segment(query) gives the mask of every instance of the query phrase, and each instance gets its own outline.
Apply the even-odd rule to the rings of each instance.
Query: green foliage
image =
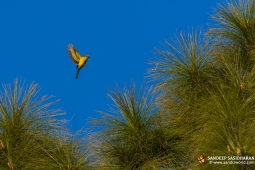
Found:
[[[255,13],[254,0],[231,0],[230,2],[224,5],[218,5],[218,7],[215,11],[217,13],[211,17],[218,23],[215,28],[210,28],[209,34],[215,35],[216,41],[215,46],[220,47],[220,49],[216,48],[217,51],[220,51],[220,53],[225,53],[222,51],[222,47],[225,49],[236,49],[240,48],[243,53],[247,53],[243,57],[244,62],[247,62],[244,69],[252,70],[254,59],[255,53],[254,49],[255,41]],[[252,64],[247,64],[251,62],[253,60]]]
[[[90,156],[89,152],[90,152],[88,148],[87,147],[86,139],[84,137],[85,135],[83,131],[79,131],[81,132],[76,132],[78,133],[74,135],[68,134],[65,135],[60,138],[47,138],[44,145],[42,146],[42,150],[43,150],[47,159],[48,167],[51,167],[52,169],[69,170],[82,170],[91,169],[91,165],[89,165]]]
[[[62,114],[60,110],[47,110],[55,101],[47,103],[43,103],[50,98],[46,96],[44,96],[37,98],[36,96],[38,92],[37,87],[38,85],[32,83],[26,90],[24,86],[25,85],[19,86],[18,81],[19,80],[15,80],[14,85],[4,85],[0,97],[0,137],[2,146],[1,151],[0,167],[4,169],[35,169],[41,167],[46,163],[44,159],[40,156],[41,152],[38,146],[42,143],[42,139],[47,135],[56,135],[62,130],[61,127],[62,122],[54,118]]]
[[[102,128],[100,132],[96,134],[96,139],[102,142],[95,149],[97,150],[102,168],[107,169],[145,169],[149,168],[156,169],[165,167],[166,169],[170,167],[177,167],[181,166],[181,162],[184,161],[182,157],[183,152],[181,145],[176,144],[182,139],[175,133],[172,134],[165,130],[166,126],[161,120],[158,109],[156,109],[151,93],[151,88],[144,90],[141,88],[136,96],[136,89],[134,83],[129,89],[126,85],[125,90],[121,90],[117,87],[115,91],[108,94],[114,103],[114,107],[108,112],[102,112],[103,117],[99,119],[94,120],[94,124]]]
[[[67,132],[67,130],[64,126],[65,121],[56,117],[64,114],[60,109],[50,109],[51,106],[58,101],[46,102],[52,97],[44,96],[38,96],[39,91],[38,89],[38,85],[33,83],[26,88],[24,84],[20,86],[17,79],[13,85],[4,85],[3,90],[0,95],[0,169],[19,170],[50,169],[64,169],[68,170],[75,169],[84,169],[86,163],[85,156],[87,153],[85,149],[85,144],[82,142],[83,138],[76,138]]]
[[[252,130],[254,123],[255,100],[254,81],[255,70],[254,63],[254,4],[254,0],[240,1],[236,0],[224,5],[217,5],[216,13],[213,17],[218,23],[215,28],[211,28],[204,38],[201,32],[193,32],[186,35],[182,33],[171,42],[166,41],[166,50],[158,50],[159,58],[155,61],[151,62],[155,68],[151,72],[151,78],[158,83],[154,89],[160,94],[157,100],[157,107],[160,108],[162,118],[165,122],[168,121],[170,125],[169,129],[173,129],[185,142],[183,146],[186,151],[186,166],[195,169],[254,169],[254,165],[212,165],[208,163],[200,165],[194,158],[203,153],[207,156],[221,156],[219,155],[233,156],[242,155],[247,156],[251,156],[255,154],[254,147],[254,130]]]
[[[193,30],[191,34],[181,32],[179,36],[176,36],[172,43],[165,41],[165,46],[166,50],[157,50],[159,54],[159,57],[157,61],[152,61],[151,64],[154,64],[156,69],[152,69],[150,76],[154,81],[159,82],[155,87],[157,91],[161,91],[161,96],[159,100],[160,108],[171,108],[180,107],[184,104],[190,103],[192,101],[196,101],[200,96],[204,95],[206,91],[211,85],[213,65],[210,58],[210,51],[209,42],[206,38],[201,38],[201,30],[196,30],[198,31]]]

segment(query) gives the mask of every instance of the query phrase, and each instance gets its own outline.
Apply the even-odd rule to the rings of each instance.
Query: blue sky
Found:
[[[9,0],[0,2],[0,46],[1,54],[0,71],[1,73],[0,84],[12,83],[15,78],[20,78],[29,84],[33,81],[40,84],[41,90],[40,94],[45,94],[54,95],[56,99],[61,99],[54,107],[60,107],[66,112],[65,119],[71,119],[72,129],[74,131],[79,129],[86,125],[87,120],[92,117],[99,117],[98,111],[106,111],[111,102],[107,95],[108,90],[114,89],[116,82],[122,88],[125,82],[130,84],[131,80],[139,84],[143,82],[149,68],[148,61],[155,57],[154,51],[154,47],[160,48],[164,39],[169,39],[182,30],[187,30],[192,27],[196,27],[201,26],[206,29],[209,23],[214,23],[210,17],[217,3],[223,2],[219,0],[139,0],[119,1],[121,0],[95,0],[91,1],[83,0],[64,0],[60,1],[44,0]],[[66,48],[69,43],[72,43],[82,55],[89,54],[90,58],[86,65],[81,71],[78,80],[75,79],[76,70],[75,66],[67,55]]]

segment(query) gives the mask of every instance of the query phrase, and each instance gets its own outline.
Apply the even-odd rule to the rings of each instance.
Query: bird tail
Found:
[[[78,78],[78,74],[79,76],[80,69],[77,69],[76,78],[77,80]]]

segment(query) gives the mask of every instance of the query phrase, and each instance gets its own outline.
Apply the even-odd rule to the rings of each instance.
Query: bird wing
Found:
[[[81,57],[79,53],[76,49],[72,44],[69,44],[67,48],[68,54],[72,61],[76,64],[78,64]]]

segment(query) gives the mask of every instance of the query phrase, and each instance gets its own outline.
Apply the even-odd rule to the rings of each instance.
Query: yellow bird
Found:
[[[69,44],[67,48],[68,54],[72,61],[76,64],[77,64],[76,68],[77,68],[76,78],[77,80],[80,71],[83,66],[85,66],[86,63],[90,56],[89,55],[85,55],[83,58],[72,44]]]

